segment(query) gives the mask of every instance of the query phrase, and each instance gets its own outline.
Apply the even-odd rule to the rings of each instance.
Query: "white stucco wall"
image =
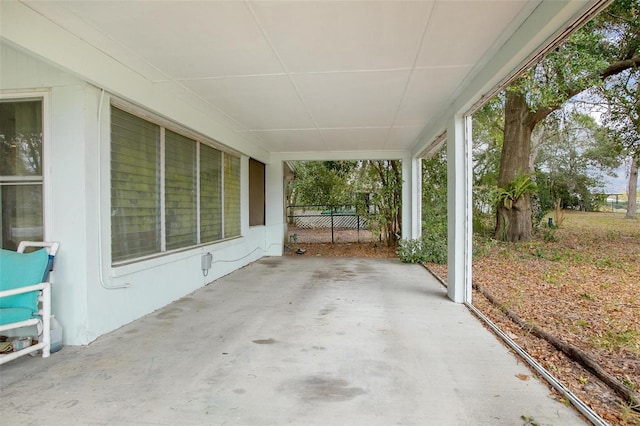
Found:
[[[241,237],[118,267],[111,267],[110,242],[110,188],[109,183],[110,121],[110,97],[109,93],[8,44],[0,43],[0,93],[5,96],[20,96],[35,95],[44,97],[45,130],[44,153],[45,239],[60,241],[61,247],[55,268],[53,294],[53,312],[63,325],[65,344],[77,345],[89,343],[101,335],[153,311],[267,254],[279,256],[282,252],[282,162],[273,166],[267,163],[267,226],[248,227],[248,155],[241,156]],[[208,252],[213,254],[213,266],[206,277],[201,270],[201,256]],[[230,143],[229,147],[240,152],[242,147]],[[205,130],[209,123],[200,123]],[[170,121],[172,116],[164,114]]]
[[[85,284],[87,275],[86,215],[85,166],[85,142],[84,127],[85,119],[84,98],[87,87],[78,79],[5,44],[0,44],[0,92],[4,97],[19,96],[34,96],[43,98],[44,133],[43,148],[43,174],[45,239],[63,242],[62,248],[56,261],[52,297],[52,311],[65,327],[66,341],[82,343],[87,309],[87,289]]]

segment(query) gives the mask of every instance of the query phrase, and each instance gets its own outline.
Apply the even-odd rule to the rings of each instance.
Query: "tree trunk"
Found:
[[[397,160],[382,161],[374,160],[370,160],[369,165],[375,170],[380,180],[384,195],[378,202],[379,213],[382,217],[382,227],[381,232],[383,232],[386,240],[387,246],[392,247],[396,246],[398,241],[398,234],[400,233],[401,225],[402,173],[400,166],[402,164]]]
[[[629,176],[628,189],[628,199],[626,215],[625,217],[629,219],[636,219],[637,215],[637,192],[638,170],[638,166],[640,162],[640,154],[634,158],[632,158]]]
[[[506,91],[504,136],[500,164],[500,169],[498,181],[498,186],[504,188],[514,181],[515,177],[520,174],[526,174],[534,172],[530,168],[531,142],[533,116],[529,109],[524,96],[519,93]],[[525,194],[513,203],[510,209],[502,204],[498,205],[495,239],[514,242],[531,240],[532,234],[532,210],[530,194]]]
[[[532,238],[532,211],[530,194],[525,194],[512,204],[511,208],[507,208],[502,205],[498,205],[498,229],[495,236],[497,240],[513,242],[528,241]]]
[[[394,186],[395,184],[397,189],[394,193],[394,224],[395,228],[394,235],[393,246],[397,245],[402,228],[402,164],[400,160],[392,160],[391,163],[392,168],[395,177]]]

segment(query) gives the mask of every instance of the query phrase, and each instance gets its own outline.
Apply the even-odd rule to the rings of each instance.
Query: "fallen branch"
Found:
[[[640,411],[640,394],[626,386],[615,377],[603,369],[601,365],[586,353],[568,343],[563,341],[548,333],[538,327],[523,320],[514,312],[496,300],[490,292],[481,285],[474,283],[473,288],[477,290],[493,304],[497,307],[509,318],[522,328],[528,331],[536,337],[544,339],[557,349],[579,363],[601,380],[631,405],[634,411]]]

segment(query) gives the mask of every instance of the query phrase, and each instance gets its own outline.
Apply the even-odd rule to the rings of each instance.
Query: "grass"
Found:
[[[640,425],[640,413],[629,404],[620,404],[621,418],[626,424],[632,425],[636,425],[636,426]]]
[[[624,349],[634,352],[640,355],[640,332],[636,329],[631,328],[621,331],[607,330],[605,334],[594,342],[596,345],[606,349],[618,351]]]

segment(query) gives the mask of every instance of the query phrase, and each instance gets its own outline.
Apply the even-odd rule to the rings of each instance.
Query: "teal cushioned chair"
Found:
[[[0,250],[0,332],[30,326],[36,325],[38,330],[38,343],[20,350],[0,355],[0,365],[26,354],[42,350],[43,357],[48,357],[50,353],[50,328],[51,306],[50,284],[48,278],[59,243],[21,242],[17,252],[6,250]],[[27,247],[35,247],[40,249],[30,253],[23,253]]]

